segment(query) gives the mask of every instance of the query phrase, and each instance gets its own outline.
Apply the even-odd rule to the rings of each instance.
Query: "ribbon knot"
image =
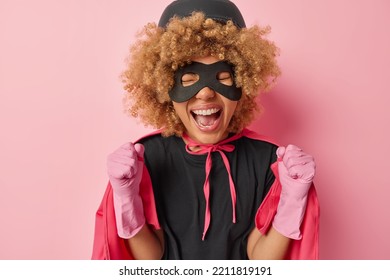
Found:
[[[211,152],[218,152],[220,154],[228,174],[230,191],[232,203],[232,222],[236,224],[236,195],[235,186],[231,175],[230,166],[228,159],[224,152],[230,152],[234,151],[235,147],[234,145],[228,143],[237,139],[241,137],[241,134],[237,134],[216,144],[201,144],[197,143],[191,139],[188,135],[183,135],[183,137],[186,141],[186,151],[190,154],[196,155],[207,154],[206,162],[205,167],[205,180],[203,188],[204,195],[206,203],[204,226],[204,228],[202,236],[202,240],[204,240],[210,224],[211,219],[211,215],[209,202],[210,194],[210,182],[209,178],[212,166],[212,159]]]

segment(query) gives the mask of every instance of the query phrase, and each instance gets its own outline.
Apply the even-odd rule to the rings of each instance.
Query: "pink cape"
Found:
[[[95,233],[93,247],[92,259],[110,259],[117,260],[134,259],[124,239],[120,238],[117,233],[113,203],[112,189],[109,182],[104,195],[96,214],[95,227]],[[300,229],[302,236],[302,240],[293,240],[288,253],[286,259],[296,260],[301,259],[318,259],[319,231],[319,205],[315,188],[313,184],[309,192],[306,212]],[[255,219],[255,223],[258,230],[265,235],[270,228],[278,206],[281,191],[277,163],[274,163],[271,168],[275,175],[275,181],[267,195],[258,209]],[[151,181],[148,171],[145,166],[140,188],[140,192],[144,205],[144,211],[147,223],[154,229],[161,229],[158,221]],[[273,143],[269,139],[252,131],[246,129],[242,131],[242,136]],[[151,134],[160,134],[159,130]]]

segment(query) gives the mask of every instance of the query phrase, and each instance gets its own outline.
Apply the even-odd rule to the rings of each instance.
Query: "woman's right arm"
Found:
[[[107,166],[108,174],[113,191],[113,199],[116,223],[119,237],[126,239],[132,254],[135,259],[161,259],[164,249],[163,235],[161,230],[155,231],[150,228],[146,223],[144,212],[142,199],[139,193],[140,182],[141,182],[144,163],[143,161],[144,147],[140,144],[126,143],[107,157]]]
[[[142,229],[133,237],[127,240],[129,247],[134,258],[138,260],[154,260],[161,259],[163,255],[164,251],[164,243],[163,234],[162,230],[152,230],[148,225],[144,225]]]

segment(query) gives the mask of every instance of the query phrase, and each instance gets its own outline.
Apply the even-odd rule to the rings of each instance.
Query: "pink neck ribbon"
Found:
[[[186,151],[190,154],[196,155],[207,154],[206,162],[205,167],[205,171],[206,175],[203,189],[206,203],[204,227],[202,238],[204,240],[211,221],[211,217],[209,201],[210,193],[210,186],[209,177],[212,166],[212,161],[211,152],[219,152],[221,156],[229,177],[229,181],[231,197],[232,201],[232,222],[236,224],[236,195],[235,186],[231,175],[230,166],[229,162],[224,152],[230,152],[234,151],[235,147],[234,145],[228,143],[240,138],[243,134],[239,133],[216,144],[201,144],[197,143],[193,140],[187,135],[183,135],[183,137],[186,141]],[[194,151],[190,149],[198,148]]]

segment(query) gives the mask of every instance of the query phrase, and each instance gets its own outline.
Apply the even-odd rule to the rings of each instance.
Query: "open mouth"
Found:
[[[209,108],[211,109],[206,109],[192,110],[191,113],[197,125],[201,128],[212,128],[216,125],[217,125],[221,115],[221,109],[217,108]]]

